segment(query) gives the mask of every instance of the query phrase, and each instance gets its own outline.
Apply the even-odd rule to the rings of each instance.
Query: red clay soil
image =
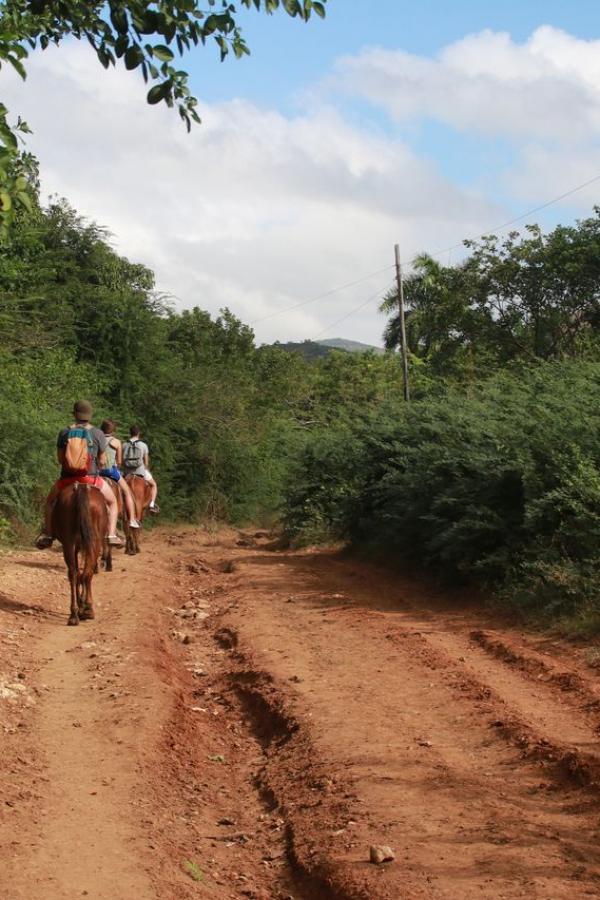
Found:
[[[0,560],[0,900],[190,900],[197,897],[314,900],[428,898],[580,898],[600,894],[600,651],[510,629],[455,596],[447,597],[412,579],[393,576],[330,551],[273,551],[265,534],[165,528],[150,535],[135,559],[115,554],[115,571],[96,577],[97,618],[76,628],[67,628],[68,602],[64,565],[59,551],[11,553]],[[391,845],[396,860],[379,866],[369,863],[369,846]]]

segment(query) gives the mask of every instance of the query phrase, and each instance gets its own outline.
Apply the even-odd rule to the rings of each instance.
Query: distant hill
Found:
[[[335,350],[344,352],[361,353],[372,351],[378,354],[383,354],[385,351],[381,348],[346,339],[338,338],[334,338],[329,340],[317,341],[306,340],[301,342],[276,342],[273,346],[288,352],[299,354],[308,360],[312,360],[324,358]]]
[[[332,352],[332,348],[323,346],[313,341],[308,340],[301,342],[289,342],[283,343],[279,342],[275,342],[272,346],[290,353],[294,353],[302,356],[308,360],[314,360],[326,357]]]
[[[347,339],[339,338],[334,338],[316,342],[322,346],[354,353],[361,353],[371,351],[378,355],[382,355],[386,352],[383,348]]]

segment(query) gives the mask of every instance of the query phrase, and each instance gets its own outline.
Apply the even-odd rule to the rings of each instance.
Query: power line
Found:
[[[395,279],[389,282],[380,289],[379,289],[366,300],[343,316],[332,323],[328,325],[312,338],[314,342],[322,335],[350,317],[371,303],[375,299],[379,297],[382,293],[386,291],[395,283]]]
[[[600,181],[600,173],[585,182],[542,204],[529,210],[522,214],[497,226],[485,230],[481,233],[488,234],[492,234],[503,230],[555,204],[577,192],[599,181]],[[465,238],[459,242],[436,252],[428,255],[434,258],[463,247],[465,240],[475,240],[478,238]],[[417,254],[404,265],[410,265],[416,261],[421,254]]]
[[[528,210],[522,214],[492,228],[485,229],[480,232],[489,234],[501,231],[555,204],[590,185],[600,181],[600,173],[590,179],[538,206]],[[332,289],[321,294],[280,310],[275,311],[263,317],[251,321],[249,325],[255,325],[277,316],[298,309],[346,289],[357,285],[395,267],[390,265],[369,274],[361,278]],[[428,255],[434,258],[464,247],[465,240],[474,240],[478,238],[465,238],[458,242]],[[354,314],[368,304],[377,295],[373,295],[370,299],[356,307],[341,319],[328,326],[325,331]],[[416,254],[401,266],[403,270],[413,264],[422,254]],[[324,332],[320,332],[318,336]]]
[[[545,209],[600,180],[600,173],[585,182],[542,204],[529,210],[524,213],[493,228],[487,229],[483,232],[489,234],[501,231],[532,215]],[[373,295],[367,300],[351,310],[347,314],[330,325],[317,334],[315,339],[319,337],[324,333],[352,316],[370,303],[373,299],[393,285],[393,281],[384,288]],[[469,239],[464,239],[459,242],[429,255],[434,258],[464,246],[464,241]],[[403,270],[414,263],[422,254],[417,254],[401,266]]]
[[[345,284],[321,294],[280,310],[275,311],[263,317],[253,320],[248,324],[252,325],[257,324],[284,313],[289,312],[330,296],[343,290],[354,286],[370,279],[383,272],[387,271],[394,267],[390,265],[369,274],[359,279]]]

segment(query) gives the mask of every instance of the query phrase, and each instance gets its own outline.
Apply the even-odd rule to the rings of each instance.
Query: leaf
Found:
[[[110,64],[110,60],[107,52],[103,47],[99,47],[96,52],[99,60],[104,68],[107,70]]]
[[[0,207],[3,212],[7,212],[12,209],[12,200],[10,194],[6,192],[0,192]]]
[[[164,45],[157,45],[152,48],[154,57],[155,56],[162,61],[167,62],[174,60],[174,54],[169,48]]]
[[[156,104],[170,96],[171,88],[171,81],[168,80],[151,88],[147,95],[147,102],[152,105]]]
[[[124,57],[125,65],[128,70],[132,70],[139,66],[144,60],[144,55],[142,50],[139,45],[136,44],[129,47],[125,53]]]
[[[157,12],[153,10],[145,10],[142,15],[136,16],[134,14],[134,25],[137,31],[142,34],[153,34],[158,32],[159,28],[159,16]]]
[[[124,54],[129,46],[129,38],[127,34],[123,35],[120,35],[115,42],[114,47],[117,58],[121,58]]]
[[[217,16],[213,14],[209,15],[204,23],[202,30],[204,35],[207,36],[213,33],[218,27],[218,23]]]
[[[20,60],[13,56],[10,55],[6,57],[13,67],[18,73],[23,80],[25,80],[27,76],[26,70]]]
[[[128,28],[128,20],[126,10],[120,7],[117,7],[113,4],[111,4],[110,18],[114,28],[120,35],[126,35]]]
[[[33,212],[33,206],[31,198],[29,194],[24,191],[19,191],[16,195],[17,200],[29,213]]]
[[[217,762],[221,763],[225,763],[225,757],[221,754],[217,754],[215,755],[209,755],[208,758],[209,761]]]

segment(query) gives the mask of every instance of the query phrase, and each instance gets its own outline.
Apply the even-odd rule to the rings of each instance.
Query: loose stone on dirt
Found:
[[[370,860],[372,864],[378,865],[395,860],[395,853],[389,846],[377,845],[372,845],[369,852]]]

